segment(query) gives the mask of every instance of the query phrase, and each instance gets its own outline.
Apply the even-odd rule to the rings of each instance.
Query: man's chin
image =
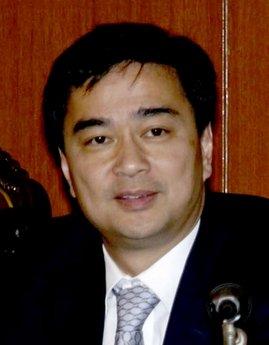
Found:
[[[136,249],[150,248],[150,247],[154,246],[163,241],[162,236],[162,231],[159,226],[159,224],[155,224],[155,226],[146,227],[140,224],[136,224],[133,226],[125,226],[121,228],[117,227],[118,228],[113,230],[113,236],[111,232],[103,235],[107,238],[107,242],[115,246]]]

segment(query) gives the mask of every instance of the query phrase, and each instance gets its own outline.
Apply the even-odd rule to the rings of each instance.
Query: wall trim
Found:
[[[229,15],[229,0],[222,0],[222,119],[221,123],[222,131],[222,175],[221,188],[223,192],[227,193],[229,181],[228,180],[229,161],[228,156],[229,156],[228,143],[229,121],[229,21],[228,23]]]

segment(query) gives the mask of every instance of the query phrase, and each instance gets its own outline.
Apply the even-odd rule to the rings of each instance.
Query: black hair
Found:
[[[53,65],[44,90],[43,108],[45,132],[49,148],[55,159],[59,163],[58,147],[64,151],[63,126],[70,94],[72,89],[81,87],[87,80],[91,79],[91,85],[97,82],[115,66],[124,62],[128,63],[137,62],[143,64],[154,63],[173,67],[176,71],[186,96],[194,111],[197,130],[200,136],[204,129],[214,119],[216,99],[215,71],[212,62],[204,50],[197,44],[187,37],[172,35],[166,31],[152,24],[124,23],[116,24],[103,24],[95,27],[93,31],[88,32],[77,40],[56,59]]]

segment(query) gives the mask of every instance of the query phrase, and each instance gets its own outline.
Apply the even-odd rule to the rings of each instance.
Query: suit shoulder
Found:
[[[265,198],[257,196],[237,194],[213,193],[207,194],[203,217],[203,219],[210,223],[211,228],[223,229],[225,232],[240,236],[251,243],[253,239],[259,241],[267,235],[266,227],[269,210],[269,200]]]
[[[96,245],[101,243],[101,238],[98,231],[96,230],[94,226],[81,215],[75,214],[70,214],[64,216],[52,218],[49,224],[48,224],[46,237],[47,237],[49,241],[53,241],[56,245],[72,247],[78,246],[82,246],[86,245],[89,247],[95,247]]]
[[[82,236],[88,238],[99,240],[100,238],[98,231],[95,228],[82,214],[69,214],[64,216],[56,217],[52,218],[47,225],[47,229],[48,233],[55,236],[56,235],[60,237],[77,236]]]
[[[53,218],[44,224],[41,224],[38,229],[33,229],[24,243],[18,255],[17,261],[27,262],[27,265],[32,266],[36,266],[43,262],[54,260],[64,264],[65,262],[72,261],[72,257],[77,257],[82,255],[81,253],[86,252],[93,256],[100,252],[101,244],[101,239],[96,229],[87,221],[81,217],[72,214]],[[35,257],[35,261],[32,265],[32,258]]]
[[[210,208],[223,210],[224,211],[232,210],[235,212],[243,212],[250,211],[256,213],[256,212],[260,214],[269,212],[269,199],[260,196],[252,195],[241,194],[223,193],[218,193],[209,193],[207,196],[207,201]]]

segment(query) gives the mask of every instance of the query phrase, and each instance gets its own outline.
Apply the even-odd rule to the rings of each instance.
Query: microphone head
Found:
[[[246,320],[250,313],[251,306],[249,298],[243,290],[240,285],[232,283],[225,283],[218,286],[211,291],[210,296],[210,300],[208,305],[208,309],[209,313],[213,319],[221,323],[225,320],[229,322],[233,323],[239,320]]]

